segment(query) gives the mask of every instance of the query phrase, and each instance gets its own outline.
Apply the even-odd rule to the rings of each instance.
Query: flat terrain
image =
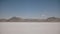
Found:
[[[50,23],[46,22],[38,22],[40,23],[36,22],[30,22],[32,23],[28,22],[17,22],[19,23],[13,22],[0,22],[0,34],[60,34],[60,23],[58,22],[52,23],[54,22],[48,22]]]

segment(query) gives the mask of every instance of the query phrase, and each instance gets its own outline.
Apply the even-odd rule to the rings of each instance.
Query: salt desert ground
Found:
[[[32,23],[28,22],[17,22],[19,23],[10,22],[12,23],[8,22],[0,22],[0,34],[60,34],[60,23],[58,22],[52,23],[54,22],[48,22],[50,23],[46,22],[47,23],[43,22],[38,22],[40,23],[36,22],[30,22]]]

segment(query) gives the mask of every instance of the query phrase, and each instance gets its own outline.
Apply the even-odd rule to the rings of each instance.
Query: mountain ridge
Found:
[[[0,19],[0,22],[60,22],[60,18],[52,17],[50,17],[46,19],[25,19],[17,17],[12,17],[9,19]]]

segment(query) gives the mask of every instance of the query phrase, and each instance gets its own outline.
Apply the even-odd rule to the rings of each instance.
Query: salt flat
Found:
[[[58,22],[53,22],[55,23],[51,22],[0,22],[0,34],[60,34],[60,23]]]

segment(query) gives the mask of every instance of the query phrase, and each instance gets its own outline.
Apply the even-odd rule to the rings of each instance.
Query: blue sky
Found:
[[[0,0],[0,18],[8,18],[16,16],[18,17],[27,18],[39,18],[37,19],[42,18],[55,17],[60,17],[60,1],[58,0]]]

